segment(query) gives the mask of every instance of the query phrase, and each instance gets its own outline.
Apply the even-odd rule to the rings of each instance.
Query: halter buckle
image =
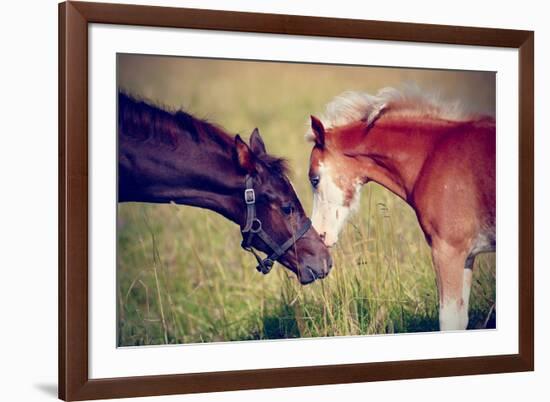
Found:
[[[246,204],[255,204],[255,194],[254,189],[250,188],[251,189],[246,189],[244,192],[244,199]]]
[[[268,258],[264,259],[266,260],[261,261],[259,265],[256,268],[258,271],[265,275],[267,275],[271,270],[274,264],[274,262]]]

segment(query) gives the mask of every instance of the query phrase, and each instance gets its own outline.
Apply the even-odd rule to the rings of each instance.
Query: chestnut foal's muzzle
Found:
[[[308,217],[306,221],[298,231],[281,245],[274,241],[264,230],[262,226],[262,222],[256,217],[256,201],[255,192],[253,188],[253,178],[248,174],[245,179],[245,185],[244,198],[247,208],[247,213],[245,226],[241,231],[243,235],[243,240],[241,244],[242,248],[252,253],[255,257],[258,263],[257,270],[264,274],[268,274],[271,270],[275,261],[278,259],[303,236],[311,228],[312,224]],[[255,235],[259,237],[271,250],[271,254],[263,260],[254,249],[252,245],[252,240]]]

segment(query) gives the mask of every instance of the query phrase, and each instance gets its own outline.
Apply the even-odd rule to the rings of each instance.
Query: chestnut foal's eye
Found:
[[[313,188],[317,188],[318,185],[320,181],[320,177],[318,176],[312,176],[311,178],[310,176],[310,181]]]
[[[283,204],[281,208],[284,214],[286,215],[290,215],[293,211],[294,209],[292,205],[290,204]]]

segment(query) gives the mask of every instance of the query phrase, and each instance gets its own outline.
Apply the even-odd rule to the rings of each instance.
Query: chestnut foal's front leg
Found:
[[[439,319],[441,331],[450,330],[465,330],[468,325],[468,309],[470,292],[472,281],[472,269],[465,268],[465,262],[468,256],[468,248],[450,244],[443,239],[435,238],[432,244],[432,256],[436,274],[439,297]]]

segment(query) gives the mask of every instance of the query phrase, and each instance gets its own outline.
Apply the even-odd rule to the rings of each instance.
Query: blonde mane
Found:
[[[425,93],[415,86],[407,86],[400,90],[390,87],[383,88],[375,96],[364,92],[347,91],[336,97],[326,105],[325,112],[319,117],[326,129],[342,126],[361,120],[365,121],[367,125],[371,123],[385,110],[393,115],[417,117],[431,117],[456,121],[462,121],[472,117],[472,113],[467,113],[464,107],[460,101],[449,102],[441,100],[438,95],[431,93]],[[309,128],[305,138],[311,142],[314,138]]]

